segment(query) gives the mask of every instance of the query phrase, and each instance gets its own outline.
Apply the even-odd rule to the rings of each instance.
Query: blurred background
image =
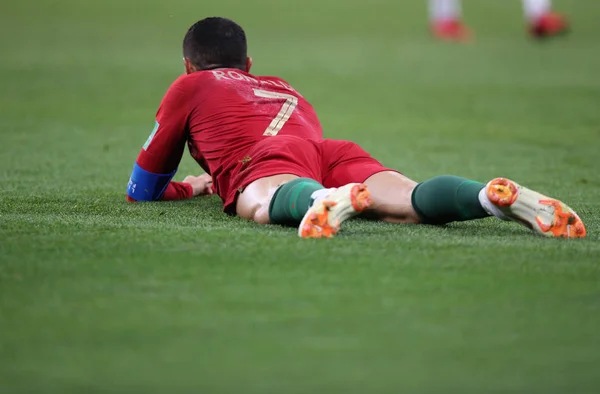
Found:
[[[431,37],[426,0],[101,0],[2,0],[0,10],[0,392],[158,392],[247,393],[318,392],[395,393],[400,386],[413,393],[598,392],[598,219],[600,128],[600,3],[596,0],[555,0],[554,7],[570,19],[571,35],[542,41],[528,37],[520,0],[464,0],[464,19],[475,34],[472,43],[443,43]],[[568,201],[588,223],[589,241],[574,244],[548,243],[526,235],[523,229],[485,222],[441,229],[394,227],[362,222],[350,223],[348,237],[310,248],[294,239],[293,231],[259,228],[221,215],[217,198],[147,208],[124,203],[125,189],[136,156],[154,126],[154,116],[165,90],[183,72],[181,42],[188,27],[199,19],[215,15],[233,18],[246,29],[255,74],[282,76],[315,106],[327,137],[355,140],[380,160],[419,181],[447,172],[482,181],[504,175]],[[186,154],[176,180],[200,169]]]
[[[223,15],[238,21],[247,31],[255,74],[282,76],[300,91],[315,105],[328,137],[354,139],[386,162],[417,178],[453,170],[467,176],[488,178],[492,167],[479,174],[482,147],[511,135],[522,145],[543,135],[548,145],[564,139],[565,134],[595,143],[598,135],[591,135],[588,126],[600,120],[596,100],[600,83],[599,3],[592,0],[556,0],[555,7],[568,16],[574,28],[571,36],[539,42],[526,35],[521,1],[464,1],[465,18],[475,33],[475,41],[464,45],[439,42],[430,37],[426,1],[382,0],[344,2],[315,0],[289,2],[270,0],[192,0],[153,1],[107,0],[100,2],[63,0],[3,1],[0,25],[2,56],[0,63],[0,109],[4,128],[0,156],[12,168],[3,172],[6,187],[27,187],[31,178],[12,176],[24,170],[53,166],[41,182],[60,176],[61,166],[69,166],[78,158],[79,177],[95,176],[99,182],[125,182],[138,149],[153,127],[153,116],[167,87],[182,71],[181,39],[190,24],[208,15]],[[423,163],[435,151],[437,166],[426,172]],[[465,139],[473,145],[469,155],[456,154]],[[62,140],[50,149],[44,149],[49,140]],[[532,154],[546,160],[534,143]],[[33,165],[31,155],[38,156],[41,150],[45,154]],[[380,143],[398,138],[398,143]],[[95,155],[92,165],[88,155]]]

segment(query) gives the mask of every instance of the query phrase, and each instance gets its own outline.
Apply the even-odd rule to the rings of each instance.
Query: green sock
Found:
[[[269,210],[269,215],[271,223],[285,225],[298,225],[308,210],[312,202],[311,195],[318,190],[324,189],[324,186],[312,179],[306,178],[297,178],[280,186],[276,191],[270,203]]]
[[[485,186],[484,184],[459,177],[450,175],[444,175],[435,177],[417,185],[412,194],[412,206],[426,224],[443,224],[455,221],[462,221],[482,218],[490,216],[483,208],[478,200],[479,193]]]

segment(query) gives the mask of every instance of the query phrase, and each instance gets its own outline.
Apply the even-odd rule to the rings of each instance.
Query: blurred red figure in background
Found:
[[[460,0],[429,0],[429,13],[432,32],[435,37],[447,41],[468,41],[471,37],[471,32],[462,20],[462,13]],[[522,0],[525,17],[527,21],[528,32],[534,37],[541,38],[551,37],[565,33],[568,29],[568,25],[565,19],[562,15],[552,11],[551,0]]]

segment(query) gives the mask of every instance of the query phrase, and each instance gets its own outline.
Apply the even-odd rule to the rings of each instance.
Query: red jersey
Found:
[[[255,76],[237,69],[218,69],[201,71],[179,77],[168,90],[162,101],[156,116],[156,126],[137,158],[136,165],[148,173],[173,175],[178,167],[186,142],[192,156],[204,170],[212,176],[215,190],[223,200],[229,192],[231,172],[254,145],[263,140],[278,135],[292,135],[306,139],[323,140],[322,128],[313,107],[293,88],[281,78]],[[191,187],[187,184],[172,182],[160,192],[162,199],[191,198]]]

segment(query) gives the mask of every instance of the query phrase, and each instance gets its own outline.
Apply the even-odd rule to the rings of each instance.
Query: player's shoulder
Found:
[[[172,88],[181,89],[185,90],[191,87],[196,87],[200,81],[213,79],[210,74],[206,71],[201,71],[188,74],[183,74],[173,81],[171,85]]]
[[[199,72],[195,72],[190,74],[183,74],[176,78],[171,84],[168,90],[167,94],[173,97],[175,96],[181,99],[187,99],[197,94],[201,90],[200,87],[207,87],[212,78],[207,72],[203,71]]]
[[[228,69],[217,69],[213,70],[204,70],[182,75],[175,80],[171,85],[173,88],[186,90],[191,89],[198,92],[199,88],[206,89],[216,86],[221,85],[219,82],[236,81],[251,80],[248,74],[241,71],[242,70]]]
[[[168,94],[173,95],[179,95],[177,96],[185,95],[189,89],[190,82],[187,74],[183,74],[176,78],[171,84],[168,89]]]
[[[280,77],[274,76],[262,76],[251,74],[242,70],[222,68],[224,69],[205,70],[199,71],[189,74],[182,75],[173,83],[172,87],[176,89],[189,90],[191,85],[194,88],[190,89],[197,92],[200,90],[208,92],[229,85],[235,85],[242,83],[259,88],[276,88],[296,93],[300,95],[287,81]]]
[[[163,98],[161,105],[171,108],[178,108],[182,110],[189,109],[194,99],[194,90],[190,79],[190,75],[184,74],[176,78],[169,86]]]
[[[172,88],[182,89],[186,90],[188,86],[192,85],[197,78],[197,73],[193,73],[191,74],[183,74],[173,81],[171,85]]]

